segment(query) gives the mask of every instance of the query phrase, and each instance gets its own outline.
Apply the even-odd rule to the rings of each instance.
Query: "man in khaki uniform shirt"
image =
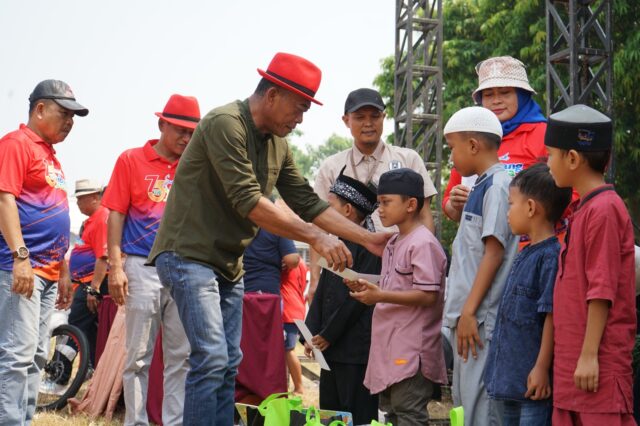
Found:
[[[365,87],[351,92],[346,99],[343,121],[350,130],[354,140],[352,148],[337,153],[325,159],[321,165],[315,180],[314,189],[321,199],[327,200],[329,190],[340,173],[376,187],[380,177],[386,171],[399,168],[410,168],[422,175],[424,182],[425,206],[421,212],[421,219],[425,226],[433,232],[435,228],[430,208],[428,208],[432,196],[436,194],[436,190],[432,182],[422,159],[414,150],[385,144],[381,139],[385,114],[385,105],[379,92]],[[312,251],[311,256],[311,277],[307,301],[311,301],[319,280],[320,268],[317,264],[318,254]],[[395,229],[383,227],[377,209],[371,217],[377,231],[392,231]]]

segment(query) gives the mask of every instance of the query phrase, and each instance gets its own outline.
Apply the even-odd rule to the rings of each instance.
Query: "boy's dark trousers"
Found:
[[[379,394],[380,400],[380,409],[386,412],[386,422],[390,422],[394,426],[411,426],[422,425],[427,426],[429,417],[427,409],[427,405],[432,396],[434,385],[431,381],[424,377],[420,369],[415,375],[392,385]]]
[[[331,371],[321,370],[320,386],[319,390],[320,396],[320,408],[322,409],[352,412],[354,425],[368,424],[373,420],[378,418],[378,396],[370,394],[369,390],[363,384],[367,366],[358,364],[351,364],[328,361]]]

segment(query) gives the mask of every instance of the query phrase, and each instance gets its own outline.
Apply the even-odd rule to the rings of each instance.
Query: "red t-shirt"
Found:
[[[308,270],[304,262],[301,258],[298,266],[291,270],[286,269],[282,272],[281,283],[281,295],[283,302],[283,323],[293,323],[295,319],[304,320],[306,311],[304,293],[307,283],[306,279]]]
[[[107,258],[107,222],[109,210],[101,205],[84,223],[80,241],[77,242],[72,251],[70,257],[70,271],[72,280],[83,283],[89,283],[93,279],[95,263],[97,258]]]
[[[636,327],[634,250],[634,236],[630,218],[623,202],[610,185],[604,185],[586,195],[572,215],[567,236],[567,243],[560,253],[558,273],[554,290],[554,343],[553,390],[554,406],[562,409],[587,413],[632,413],[632,378],[631,355],[635,340]],[[598,352],[599,374],[598,392],[584,392],[575,386],[573,376],[585,337],[589,300],[602,299],[611,303],[605,328]]]
[[[547,124],[543,122],[537,123],[524,123],[506,136],[503,139],[498,150],[499,161],[505,166],[505,170],[513,177],[518,173],[523,170],[538,162],[546,160],[547,156],[544,140]],[[462,182],[461,175],[452,167],[450,178],[447,187],[443,196],[442,206],[443,212],[450,193],[451,189]]]
[[[158,155],[153,147],[159,140],[150,140],[143,147],[130,149],[122,153],[116,163],[109,183],[102,199],[102,205],[109,209],[126,215],[121,244],[121,251],[130,255],[147,256],[151,250],[174,178],[175,172],[178,162],[170,162]]]
[[[70,220],[65,177],[52,145],[41,139],[38,135],[22,123],[19,129],[4,136],[0,141],[0,191],[10,193],[15,196],[22,234],[26,246],[30,251],[31,264],[36,275],[54,281],[58,281],[61,262],[69,246]],[[4,238],[0,234],[0,270],[13,271],[13,258]]]

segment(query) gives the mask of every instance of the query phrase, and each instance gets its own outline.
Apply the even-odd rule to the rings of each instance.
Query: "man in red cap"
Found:
[[[68,286],[63,282],[57,284],[69,244],[70,220],[65,176],[52,146],[65,140],[74,125],[74,115],[87,116],[88,110],[77,102],[71,89],[66,83],[58,80],[44,80],[35,87],[29,98],[29,119],[27,124],[1,138],[0,147],[0,324],[0,425],[30,424],[34,414],[40,378],[40,372],[46,361],[48,339],[48,324],[54,305],[65,309],[71,302]]]
[[[110,210],[108,221],[107,239],[110,268],[109,277],[109,292],[115,303],[126,306],[126,357],[123,383],[126,408],[125,425],[141,425],[148,424],[146,408],[149,371],[157,335],[161,325],[163,330],[164,388],[162,415],[163,424],[170,425],[182,424],[185,379],[188,369],[189,345],[175,303],[168,290],[161,285],[155,268],[144,265],[153,243],[173,183],[176,167],[200,119],[200,110],[196,98],[176,94],[171,96],[162,113],[157,113],[160,138],[148,141],[143,147],[130,149],[121,154],[116,163],[101,203]]]
[[[263,78],[250,98],[214,109],[199,124],[181,162],[149,260],[156,265],[161,281],[174,297],[191,346],[190,368],[186,384],[184,425],[233,425],[235,376],[242,356],[239,348],[241,331],[243,287],[241,255],[260,227],[277,235],[309,243],[336,268],[342,269],[352,262],[351,254],[342,242],[307,223],[312,222],[330,233],[362,244],[380,255],[388,235],[370,233],[344,218],[316,195],[296,167],[285,137],[302,121],[312,102],[322,105],[314,98],[321,79],[321,71],[313,63],[296,55],[277,53],[265,71],[257,70]],[[302,219],[286,214],[267,199],[274,188]]]

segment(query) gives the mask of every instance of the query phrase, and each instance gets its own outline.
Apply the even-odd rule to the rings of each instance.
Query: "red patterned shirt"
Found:
[[[20,222],[20,226],[25,244],[30,251],[30,259],[35,275],[54,281],[58,281],[61,262],[69,246],[70,220],[65,177],[52,145],[44,141],[32,130],[22,123],[19,129],[4,136],[0,141],[0,191],[10,193],[15,196]],[[13,271],[13,256],[4,238],[0,235],[0,270]]]
[[[162,157],[155,151],[154,146],[159,140],[150,140],[143,147],[130,149],[122,153],[116,163],[109,183],[102,200],[102,205],[111,210],[119,212],[126,216],[121,244],[122,253],[147,257],[153,244],[173,181],[178,161],[170,162]]]

